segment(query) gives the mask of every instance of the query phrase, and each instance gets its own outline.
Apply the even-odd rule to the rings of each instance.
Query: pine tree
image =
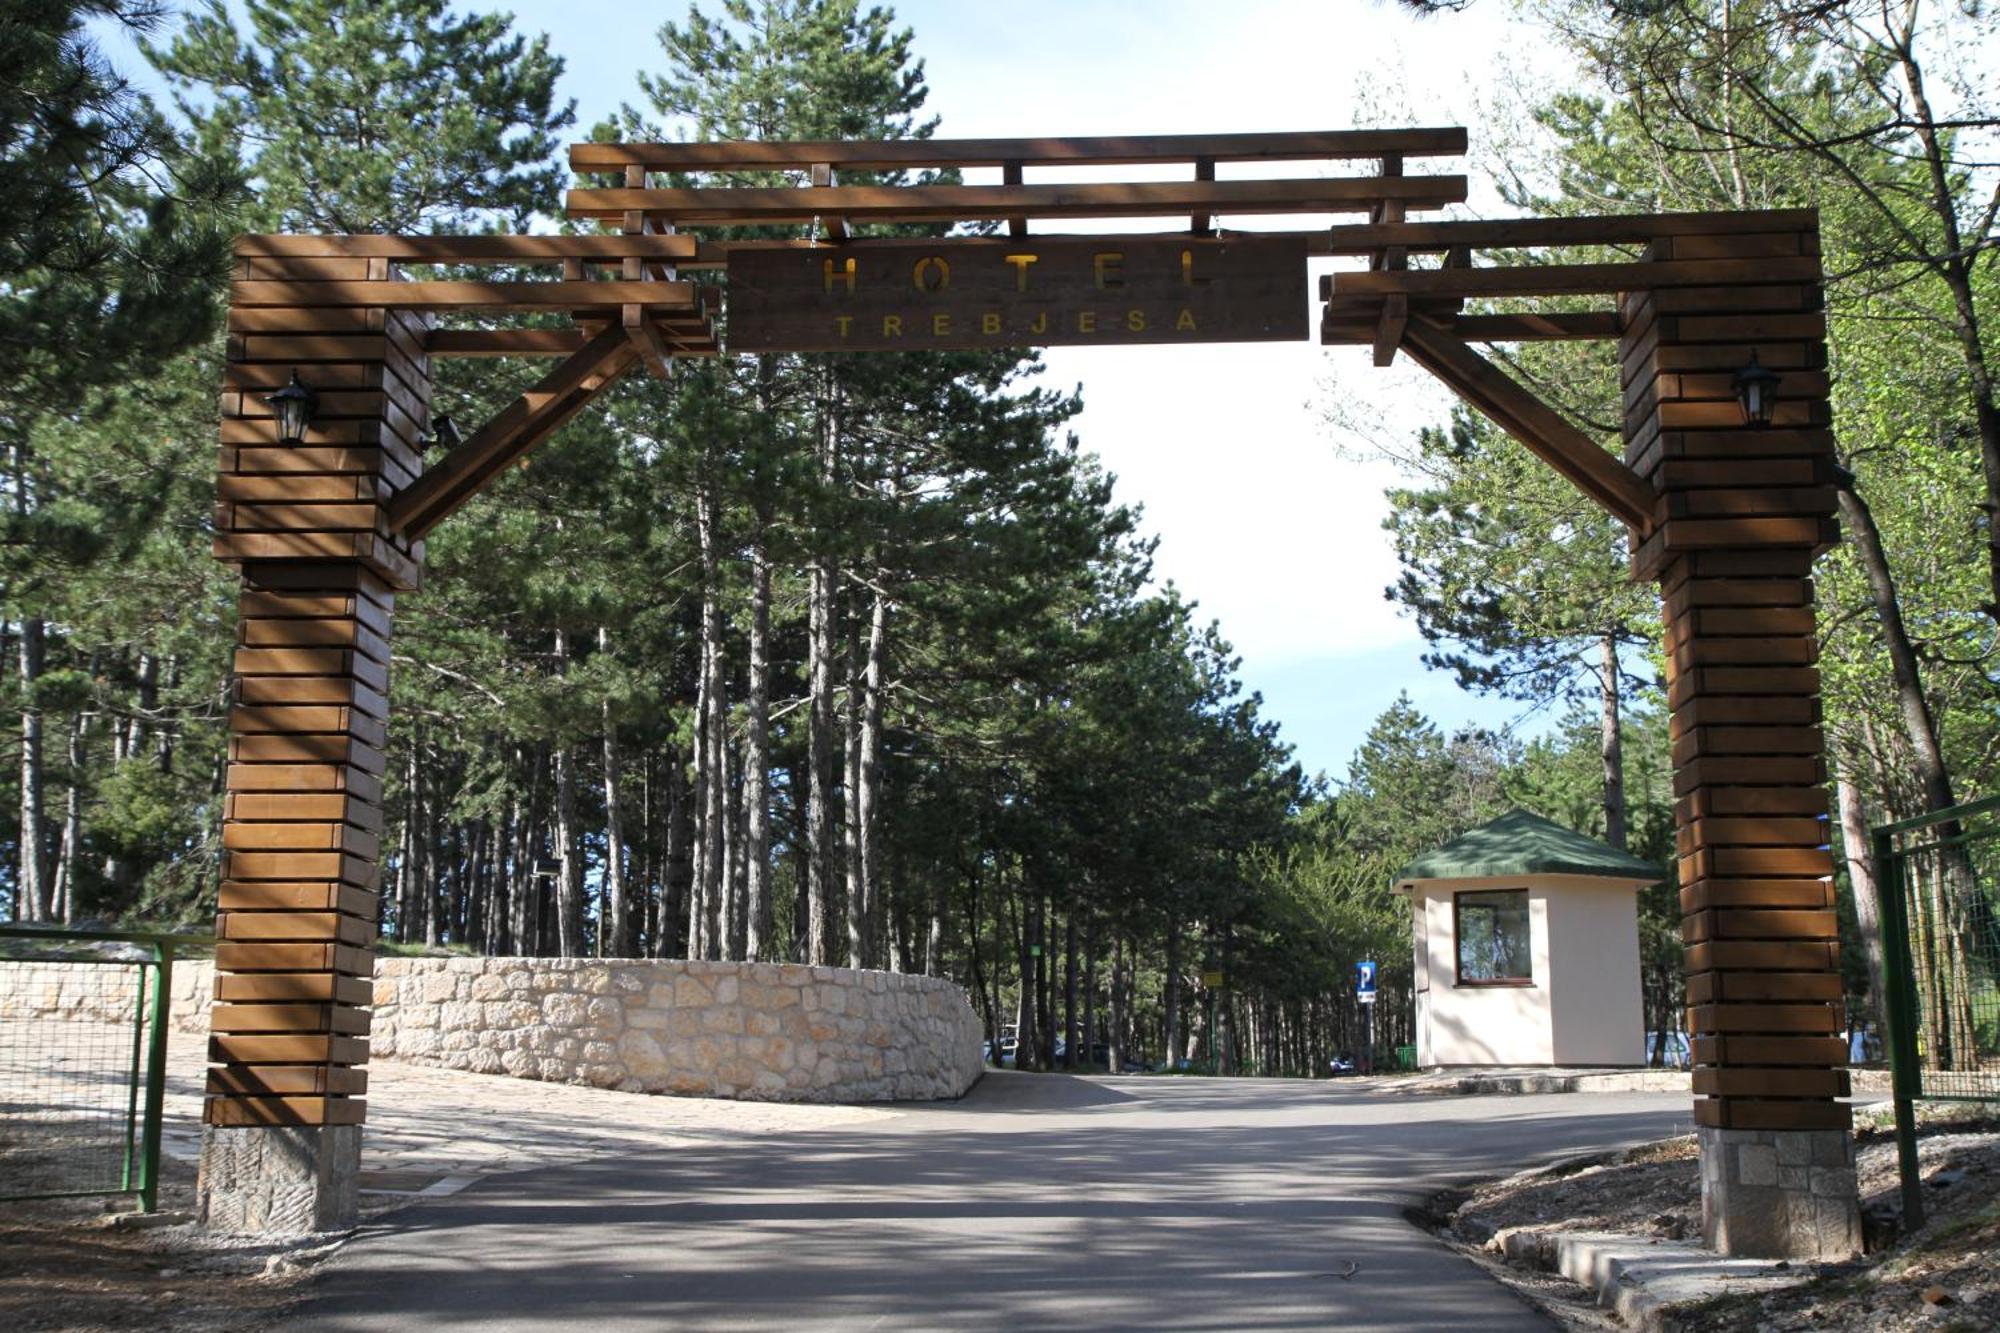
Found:
[[[79,495],[75,476],[46,454],[51,436],[106,411],[106,396],[143,381],[214,327],[228,258],[227,208],[235,200],[236,180],[214,158],[188,153],[154,110],[105,62],[88,34],[89,21],[144,25],[154,11],[126,0],[49,1],[15,8],[0,31],[0,374],[0,439],[10,491],[0,586],[14,638],[21,724],[13,911],[26,920],[75,915],[74,867],[80,821],[79,778],[72,776],[59,854],[45,812],[44,718],[52,709],[71,708],[69,753],[80,761],[84,739],[75,680],[69,680],[59,631],[50,630],[68,580],[119,543],[136,540],[143,528],[108,522],[116,511],[128,519],[147,510],[106,491]]]
[[[512,32],[510,14],[452,15],[445,0],[255,0],[246,6],[247,36],[222,0],[208,0],[166,44],[146,48],[155,65],[181,93],[180,106],[204,145],[219,153],[240,144],[259,197],[252,221],[266,230],[377,232],[458,230],[493,221],[520,231],[534,214],[553,211],[565,173],[555,158],[559,131],[574,122],[573,104],[557,105],[553,97],[563,61],[550,52],[546,35],[531,39]]]

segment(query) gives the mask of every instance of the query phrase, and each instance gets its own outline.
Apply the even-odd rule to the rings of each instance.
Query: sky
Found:
[[[1155,564],[1237,647],[1245,687],[1259,692],[1307,771],[1341,776],[1373,719],[1403,691],[1442,727],[1511,725],[1528,735],[1549,725],[1514,702],[1468,696],[1447,674],[1424,671],[1416,626],[1383,597],[1396,572],[1383,492],[1398,476],[1374,449],[1444,419],[1450,395],[1406,364],[1378,371],[1364,349],[1270,343],[1048,350],[1046,376],[1059,388],[1081,385],[1086,409],[1073,428],[1118,480],[1118,499],[1144,507],[1144,529],[1161,539]],[[1388,0],[1235,0],[1227,5],[1179,0],[905,0],[893,8],[916,35],[942,137],[1314,130],[1377,125],[1472,125],[1477,161],[1483,106],[1505,70],[1534,66],[1540,54],[1507,0],[1483,0],[1462,14],[1417,19]],[[584,128],[637,96],[636,71],[661,63],[653,32],[686,7],[617,0],[516,0],[460,8],[511,10],[523,31],[547,31],[568,65],[562,82]],[[106,49],[119,67],[139,73],[131,48],[113,40]],[[1494,199],[1474,172],[1472,210],[1490,213]],[[1302,226],[1299,220],[1258,220],[1244,225]]]

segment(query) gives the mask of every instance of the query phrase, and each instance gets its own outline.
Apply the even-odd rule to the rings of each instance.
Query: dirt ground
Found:
[[[1821,1266],[1799,1285],[1765,1296],[1731,1295],[1675,1311],[1682,1327],[1722,1333],[1810,1330],[1820,1333],[1890,1333],[1918,1329],[1972,1333],[2000,1328],[2000,1113],[1927,1107],[1920,1129],[1919,1158],[1929,1224],[1914,1236],[1900,1237],[1900,1188],[1893,1135],[1886,1125],[1870,1121],[1857,1126],[1857,1163],[1871,1252],[1858,1264]],[[1564,1231],[1608,1231],[1670,1239],[1697,1238],[1701,1222],[1696,1142],[1690,1135],[1609,1157],[1576,1161],[1443,1195],[1427,1211],[1440,1230],[1573,1329],[1616,1327],[1586,1309],[1581,1289],[1541,1273],[1527,1273],[1493,1262],[1495,1232],[1517,1225]]]
[[[193,1196],[194,1172],[190,1165],[169,1157],[163,1164],[159,1214],[145,1220],[132,1213],[104,1213],[102,1199],[0,1203],[0,1328],[25,1333],[95,1333],[99,1330],[149,1329],[169,1333],[250,1333],[271,1328],[303,1290],[318,1251],[291,1244],[221,1243],[186,1221]]]

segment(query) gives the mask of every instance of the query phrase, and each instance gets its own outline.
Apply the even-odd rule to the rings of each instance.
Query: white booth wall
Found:
[[[1538,876],[1408,882],[1414,915],[1418,1062],[1425,1067],[1536,1065],[1581,1066],[1643,1064],[1644,1028],[1634,884],[1585,876]],[[1528,984],[1458,985],[1453,903],[1456,893],[1526,888],[1528,895],[1532,981]]]

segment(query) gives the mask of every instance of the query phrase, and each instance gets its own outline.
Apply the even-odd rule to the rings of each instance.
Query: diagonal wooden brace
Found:
[[[414,540],[465,503],[586,404],[637,360],[639,352],[621,324],[603,329],[413,483],[394,498],[385,511],[392,527]]]
[[[1420,320],[1410,320],[1402,333],[1402,346],[1419,364],[1527,447],[1615,517],[1642,532],[1650,526],[1657,497],[1651,485],[1459,339]]]

